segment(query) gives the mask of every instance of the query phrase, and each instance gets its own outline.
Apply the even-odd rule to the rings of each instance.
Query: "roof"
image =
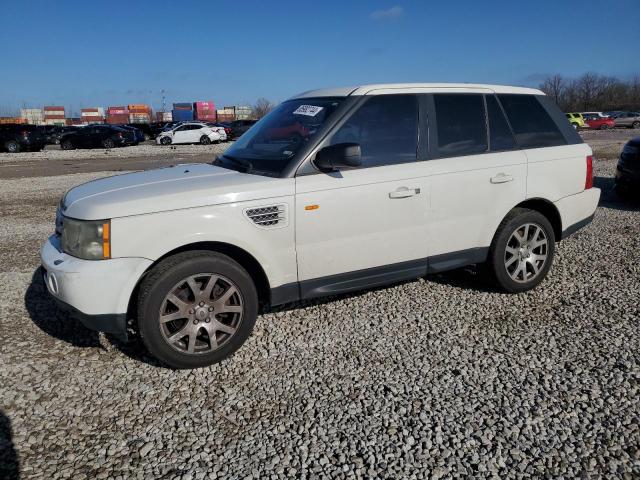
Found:
[[[456,92],[465,93],[509,93],[539,95],[545,95],[542,91],[536,89],[523,87],[482,84],[456,83],[394,83],[390,84],[375,84],[346,87],[340,87],[312,90],[301,93],[292,97],[293,98],[330,97],[369,95],[397,93],[431,93],[435,92],[450,93]]]

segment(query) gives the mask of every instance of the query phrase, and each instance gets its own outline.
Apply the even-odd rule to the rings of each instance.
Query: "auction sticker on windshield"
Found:
[[[324,107],[311,105],[301,105],[292,113],[294,114],[310,116],[314,116],[318,114]]]

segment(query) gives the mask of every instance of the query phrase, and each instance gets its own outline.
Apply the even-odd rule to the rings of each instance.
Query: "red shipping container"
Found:
[[[111,114],[107,116],[107,123],[110,124],[124,124],[129,123],[129,115],[127,114],[117,114],[111,115]]]
[[[44,109],[44,111],[63,111],[65,110],[63,106],[45,106]]]
[[[45,115],[44,118],[46,120],[63,120],[65,119],[65,115],[55,115],[51,114],[49,115]]]

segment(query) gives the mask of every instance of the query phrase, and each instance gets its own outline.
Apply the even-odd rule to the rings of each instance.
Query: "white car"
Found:
[[[55,231],[40,250],[45,281],[50,294],[65,308],[73,310],[87,327],[124,336],[130,319],[151,354],[175,368],[201,367],[229,357],[250,335],[261,305],[272,305],[369,288],[473,264],[484,264],[499,287],[508,292],[526,292],[541,283],[552,265],[556,243],[591,222],[601,191],[593,187],[592,153],[552,101],[537,89],[467,84],[391,84],[309,91],[285,101],[249,130],[213,164],[191,164],[103,178],[73,188],[60,200]]]
[[[156,141],[157,145],[184,144],[192,144],[199,143],[205,145],[222,141],[222,136],[217,128],[213,128],[203,123],[193,122],[182,123],[169,130],[164,131],[157,136]],[[224,138],[226,141],[226,133]]]

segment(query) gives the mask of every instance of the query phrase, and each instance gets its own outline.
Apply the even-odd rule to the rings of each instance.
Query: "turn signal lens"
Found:
[[[110,222],[108,221],[102,224],[103,255],[104,259],[110,259]]]
[[[590,155],[586,157],[586,169],[585,190],[593,187],[593,157],[594,156]]]

